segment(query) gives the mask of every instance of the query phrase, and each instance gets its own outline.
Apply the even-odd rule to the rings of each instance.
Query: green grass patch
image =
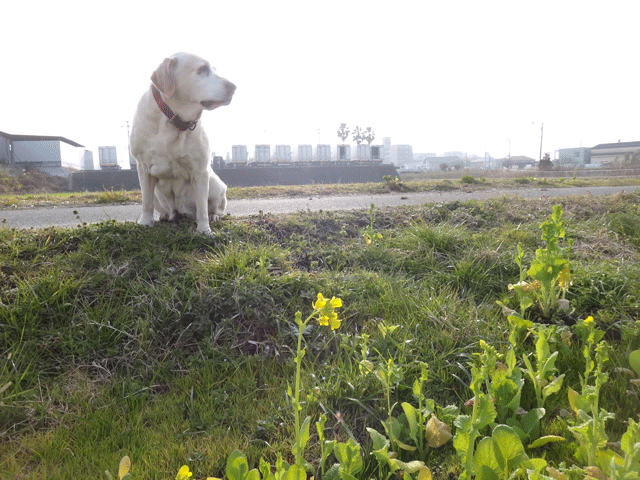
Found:
[[[133,478],[174,478],[181,465],[189,465],[196,479],[224,475],[227,458],[236,449],[243,451],[252,469],[263,459],[275,466],[278,454],[293,464],[294,414],[287,392],[296,372],[296,311],[308,316],[318,293],[342,298],[341,327],[333,331],[310,322],[304,333],[306,352],[302,364],[301,407],[314,420],[326,415],[324,436],[345,443],[351,438],[361,444],[363,464],[355,478],[381,478],[383,469],[371,452],[371,427],[387,437],[385,426],[391,416],[407,427],[394,440],[413,447],[403,401],[417,408],[419,397],[456,433],[455,414],[470,413],[474,374],[487,343],[506,356],[512,327],[497,302],[516,310],[518,301],[507,285],[519,282],[520,270],[514,260],[519,243],[529,266],[542,244],[539,227],[549,216],[555,203],[562,204],[567,238],[574,239],[570,252],[572,283],[566,295],[574,309],[569,317],[557,318],[550,341],[557,353],[555,376],[565,372],[564,385],[580,392],[586,364],[576,332],[565,345],[561,333],[591,315],[612,349],[604,369],[610,375],[600,392],[600,406],[616,416],[605,425],[610,441],[619,441],[629,419],[637,419],[640,393],[616,368],[628,368],[629,352],[640,348],[640,252],[638,243],[639,193],[602,197],[524,200],[517,197],[373,210],[225,217],[209,237],[194,233],[188,223],[158,223],[151,228],[113,222],[63,229],[24,230],[0,228],[0,470],[5,478],[104,478],[105,469],[114,470],[123,455],[131,457]],[[556,466],[574,452],[575,440],[560,412],[571,409],[565,390],[546,399],[541,434],[565,436],[569,442],[545,445],[546,461]],[[462,463],[451,442],[418,454],[400,448],[400,459],[424,461],[437,479],[462,474]],[[519,405],[529,412],[538,406],[533,385],[525,382]],[[535,365],[533,334],[518,343],[518,361],[527,354]],[[382,372],[367,374],[365,360],[386,367],[391,383],[380,382]],[[307,447],[309,458],[318,458],[320,447],[314,426]],[[481,434],[491,439],[491,427],[485,426]],[[497,379],[498,366],[487,378]],[[423,380],[419,396],[414,384]],[[107,193],[122,200],[122,192]]]

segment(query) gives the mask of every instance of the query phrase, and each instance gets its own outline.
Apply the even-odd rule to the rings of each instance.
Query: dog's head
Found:
[[[226,79],[217,75],[215,69],[205,60],[195,55],[186,53],[177,53],[163,61],[152,75],[150,81],[168,98],[172,98],[183,103],[200,105],[203,109],[210,110],[229,104],[237,86]]]

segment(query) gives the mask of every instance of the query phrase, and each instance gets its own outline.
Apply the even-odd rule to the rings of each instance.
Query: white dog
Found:
[[[192,54],[178,53],[163,61],[151,77],[152,84],[139,103],[133,119],[130,141],[131,152],[137,161],[137,167],[142,196],[142,215],[137,222],[143,225],[152,225],[154,220],[154,206],[162,220],[173,220],[177,214],[184,214],[196,219],[198,232],[211,233],[209,222],[217,220],[223,213],[226,207],[226,186],[212,170],[208,139],[199,121],[203,111],[230,104],[236,85],[217,75],[208,62]]]

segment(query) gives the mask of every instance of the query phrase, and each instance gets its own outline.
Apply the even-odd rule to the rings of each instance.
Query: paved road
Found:
[[[234,216],[245,216],[257,214],[261,212],[275,214],[302,211],[361,209],[368,209],[372,202],[379,208],[387,206],[412,205],[439,202],[464,201],[472,199],[484,199],[506,195],[527,198],[554,197],[576,195],[606,195],[625,191],[630,192],[640,188],[636,186],[620,187],[590,187],[511,189],[494,189],[467,193],[458,191],[447,192],[397,193],[378,195],[314,196],[310,197],[278,198],[243,200],[229,200],[227,211]],[[141,211],[141,205],[105,205],[101,206],[69,207],[53,207],[32,209],[0,210],[0,219],[7,228],[43,228],[48,226],[73,227],[83,222],[94,223],[106,220],[115,220],[121,222],[136,221]]]

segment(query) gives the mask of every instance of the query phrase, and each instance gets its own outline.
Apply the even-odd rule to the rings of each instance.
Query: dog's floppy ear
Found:
[[[158,67],[151,77],[152,82],[162,93],[168,97],[171,97],[175,92],[176,87],[173,72],[177,59],[173,58],[166,58]]]

